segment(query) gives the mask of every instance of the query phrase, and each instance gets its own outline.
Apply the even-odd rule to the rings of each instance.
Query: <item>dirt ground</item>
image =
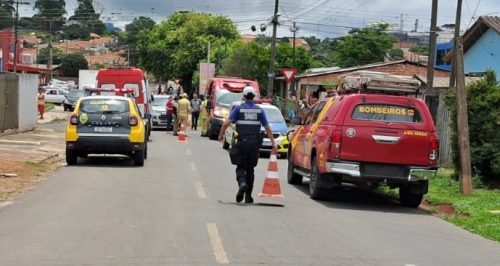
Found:
[[[0,177],[0,202],[7,202],[31,189],[48,175],[54,171],[61,164],[59,159],[48,161],[44,163],[40,163],[29,161],[25,161],[2,159],[0,166],[0,174],[14,174],[18,176],[14,177]]]

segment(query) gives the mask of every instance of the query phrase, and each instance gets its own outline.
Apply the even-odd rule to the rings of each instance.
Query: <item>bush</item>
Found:
[[[79,71],[81,69],[88,69],[88,63],[84,56],[81,54],[67,54],[62,58],[61,63],[61,69],[63,70],[64,76],[69,77],[78,77]]]
[[[473,83],[468,86],[467,92],[468,115],[471,152],[471,159],[473,175],[477,175],[484,184],[491,184],[500,182],[500,101],[500,87],[497,81],[495,72],[491,71],[486,71],[484,79]],[[460,166],[457,133],[457,122],[456,93],[450,93],[447,100],[448,106],[452,112],[453,121],[452,122],[452,144],[453,160],[458,170]]]

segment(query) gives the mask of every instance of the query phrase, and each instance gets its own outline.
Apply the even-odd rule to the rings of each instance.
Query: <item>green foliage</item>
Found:
[[[97,70],[106,68],[106,66],[104,64],[100,63],[95,63],[94,65],[94,69],[95,69]]]
[[[445,173],[441,168],[437,176],[430,180],[429,192],[424,198],[432,204],[451,204],[455,210],[456,214],[452,216],[446,216],[445,219],[472,232],[493,240],[500,241],[500,217],[489,212],[492,210],[499,210],[500,194],[500,190],[476,189],[472,195],[464,195],[459,192],[459,183],[451,178],[449,173]]]
[[[263,96],[267,95],[267,75],[269,60],[269,47],[266,45],[259,42],[255,42],[245,43],[240,41],[235,43],[234,47],[231,51],[230,56],[223,61],[222,68],[222,73],[223,75],[240,77],[252,80],[257,80],[261,88],[261,92]]]
[[[137,44],[137,40],[139,33],[143,30],[147,30],[151,29],[156,25],[155,21],[150,18],[141,16],[142,17],[136,18],[129,24],[125,25],[125,32],[119,35],[120,40],[126,44],[128,49],[127,53],[122,54],[122,57],[129,59],[129,64],[134,66],[138,65],[139,61],[139,56],[136,50]]]
[[[4,1],[0,2],[0,29],[8,28],[12,26],[13,24],[13,14],[14,10],[12,1],[7,1],[3,2]]]
[[[65,29],[64,33],[65,39],[71,40],[80,39],[85,40],[89,40],[90,38],[90,32],[85,28],[77,24],[72,24]]]
[[[288,68],[292,67],[297,68],[301,72],[302,72],[309,68],[312,64],[312,59],[305,49],[301,47],[295,49],[295,63],[294,60],[294,56],[293,47],[288,43],[279,43],[276,47],[276,62],[275,69]]]
[[[334,58],[337,65],[341,67],[347,67],[384,61],[385,56],[395,40],[393,37],[384,31],[388,28],[387,24],[378,24],[374,26],[360,29],[352,29],[347,36],[341,37],[337,46],[334,52]]]
[[[139,55],[139,65],[143,67],[148,71],[153,73],[157,77],[164,79],[169,79],[176,77],[183,80],[183,87],[190,92],[193,73],[198,67],[198,63],[207,56],[207,46],[209,42],[213,48],[227,45],[238,37],[238,32],[234,24],[226,17],[212,15],[203,13],[187,12],[178,12],[170,16],[168,20],[157,26],[149,30],[140,31],[138,35],[137,47],[137,51]]]
[[[328,38],[321,40],[317,39],[314,37],[305,38],[311,49],[309,52],[313,60],[312,67],[331,67],[335,65],[333,53],[336,47],[337,43],[336,41]]]
[[[402,49],[398,48],[393,48],[388,51],[388,57],[392,60],[400,60],[404,59],[404,53]]]
[[[65,7],[65,0],[36,0],[34,7],[35,12],[34,18],[40,23],[45,26],[45,28],[49,30],[53,33],[60,30],[65,23],[65,19],[64,15],[67,13]]]
[[[37,60],[37,64],[47,64],[48,59],[49,55],[49,49],[45,47],[43,48],[42,48],[38,51]],[[52,48],[52,56],[53,60],[52,64],[54,65],[58,65],[61,64],[61,61],[64,54],[62,50],[57,48]]]
[[[467,95],[469,130],[469,134],[471,150],[471,161],[474,174],[485,184],[500,182],[500,115],[500,87],[497,82],[496,75],[493,71],[487,71],[484,79],[473,83],[468,86]],[[452,149],[455,166],[459,169],[459,157],[457,133],[457,120],[456,93],[451,93],[447,98],[447,104],[452,113],[452,127],[453,131],[452,136]]]
[[[78,77],[80,68],[81,69],[88,69],[88,62],[82,54],[68,54],[64,56],[63,57],[61,63],[61,68],[63,71],[64,76],[69,77]]]
[[[416,53],[420,55],[428,56],[428,48],[427,46],[423,46],[419,45],[420,46],[415,46],[410,48],[410,51]]]

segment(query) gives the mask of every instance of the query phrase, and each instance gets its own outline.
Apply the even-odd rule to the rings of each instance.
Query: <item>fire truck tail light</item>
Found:
[[[340,155],[340,151],[342,139],[342,131],[338,129],[335,129],[332,133],[330,141],[330,152],[336,155],[335,156],[337,159]]]
[[[430,141],[430,145],[429,160],[434,161],[438,159],[439,149],[439,140],[437,136],[436,135],[432,135]]]

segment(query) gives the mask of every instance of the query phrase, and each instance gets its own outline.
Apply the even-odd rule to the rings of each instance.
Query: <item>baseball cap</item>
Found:
[[[246,95],[251,94],[255,95],[256,94],[255,89],[251,86],[246,86],[243,90],[243,96],[248,96]]]

